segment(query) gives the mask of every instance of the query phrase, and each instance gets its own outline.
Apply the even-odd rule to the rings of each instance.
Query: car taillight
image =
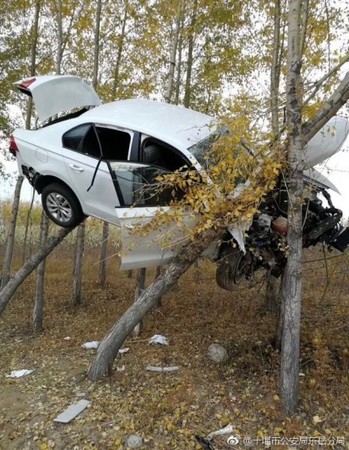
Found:
[[[20,88],[24,89],[28,89],[29,86],[37,80],[35,78],[31,78],[31,79],[26,80],[22,82],[19,86]]]
[[[19,150],[18,147],[16,143],[13,135],[11,135],[10,138],[10,145],[9,150],[15,157],[16,155],[16,153],[20,151]]]

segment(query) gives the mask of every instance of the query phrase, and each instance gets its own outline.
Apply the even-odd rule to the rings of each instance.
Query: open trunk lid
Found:
[[[42,122],[57,114],[68,112],[73,109],[97,106],[101,104],[101,102],[93,87],[79,77],[70,75],[44,75],[40,76],[31,77],[20,80],[14,83],[17,88],[22,92],[32,97],[36,108],[38,119]]]

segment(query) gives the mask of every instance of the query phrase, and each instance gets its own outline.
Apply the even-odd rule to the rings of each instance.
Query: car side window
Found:
[[[110,160],[127,161],[128,158],[131,140],[131,135],[126,132],[111,128],[97,126],[96,128],[98,136],[99,141],[102,149],[103,159]]]
[[[81,125],[70,130],[63,135],[63,147],[97,158],[103,158],[103,160],[113,160],[126,161],[128,158],[131,140],[131,136],[129,133],[115,129],[89,124]]]
[[[162,206],[169,205],[173,198],[171,192],[172,190],[161,187],[157,178],[159,175],[169,172],[158,167],[152,167],[147,165],[136,163],[121,164],[115,163],[111,163],[111,166],[114,176],[118,183],[120,193],[122,197],[120,200],[121,206],[142,206],[146,207],[155,206]]]
[[[180,153],[173,149],[160,142],[147,139],[143,144],[141,152],[141,157],[143,162],[147,164],[163,168],[169,171],[174,171],[190,164],[188,162]]]
[[[91,124],[86,124],[79,126],[72,129],[67,132],[63,135],[63,147],[73,150],[78,151],[80,145],[87,132],[91,126]]]

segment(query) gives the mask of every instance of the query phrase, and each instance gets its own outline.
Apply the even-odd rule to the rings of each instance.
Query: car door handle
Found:
[[[74,170],[79,172],[83,172],[85,170],[81,167],[73,164],[69,164],[70,167]]]

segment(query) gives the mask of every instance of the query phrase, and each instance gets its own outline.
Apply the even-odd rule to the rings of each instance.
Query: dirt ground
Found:
[[[103,289],[96,283],[98,268],[94,251],[87,252],[84,267],[84,292],[82,305],[76,308],[71,305],[72,270],[70,261],[63,252],[57,251],[48,264],[44,332],[38,336],[32,333],[31,319],[35,290],[35,277],[31,276],[17,293],[0,321],[0,449],[127,449],[125,438],[138,434],[143,440],[142,449],[191,449],[268,448],[349,448],[349,363],[348,328],[349,284],[348,275],[349,257],[331,258],[326,271],[322,262],[316,261],[305,266],[306,283],[303,309],[300,387],[300,404],[296,415],[288,419],[282,414],[279,393],[280,354],[272,345],[278,318],[264,308],[265,285],[263,278],[250,289],[241,288],[234,292],[225,292],[214,283],[214,266],[200,262],[200,270],[191,269],[180,281],[178,289],[166,295],[161,306],[146,317],[141,337],[128,339],[123,345],[130,350],[117,358],[112,376],[96,383],[87,380],[86,373],[96,351],[82,349],[83,342],[102,339],[111,326],[133,300],[135,279],[117,271],[113,260],[109,261],[107,286]],[[56,423],[52,420],[67,407],[82,399],[90,400],[89,407],[69,424]],[[213,343],[221,343],[228,350],[229,360],[220,366],[207,359],[207,347]],[[234,425],[233,433],[213,438],[210,448],[206,438],[209,433],[230,424]],[[179,366],[179,371],[171,373],[156,373],[145,370],[149,366]],[[168,337],[169,346],[149,345],[148,340],[154,333]],[[18,379],[7,378],[11,370],[33,369],[32,374]],[[149,273],[148,284],[154,276]]]

